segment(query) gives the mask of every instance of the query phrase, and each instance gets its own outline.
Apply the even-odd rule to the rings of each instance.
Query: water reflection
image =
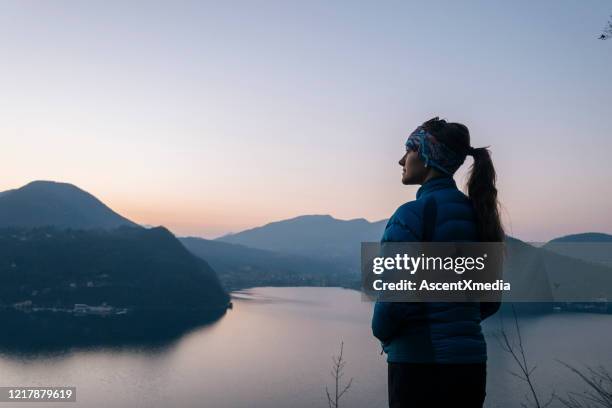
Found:
[[[358,408],[386,408],[386,362],[380,351],[380,344],[371,336],[370,323],[372,303],[362,302],[360,292],[336,288],[258,288],[235,295],[232,308],[220,319],[187,329],[176,322],[153,318],[145,325],[141,319],[125,329],[133,333],[132,347],[124,336],[119,342],[116,334],[104,333],[98,328],[96,334],[111,340],[94,342],[98,347],[69,349],[60,355],[18,355],[14,352],[1,352],[0,363],[3,385],[77,386],[77,402],[58,406],[69,408],[163,408],[171,406],[185,408],[265,408],[284,407],[307,408],[327,406],[324,387],[330,384],[331,356],[336,354],[341,340],[345,343],[346,376],[355,380],[343,406]],[[563,391],[582,391],[580,380],[555,360],[562,360],[579,367],[587,365],[612,367],[609,341],[612,336],[612,315],[555,313],[521,318],[521,329],[530,362],[538,367],[535,373],[538,388],[545,395],[552,389]],[[489,364],[487,384],[487,407],[520,406],[526,391],[524,384],[509,373],[517,369],[510,356],[501,350],[495,338],[501,324],[496,317],[483,326],[488,344]],[[11,336],[27,337],[22,318],[0,333],[2,346],[18,343]],[[170,330],[176,335],[169,341],[161,336],[163,346],[151,352],[152,341]],[[66,343],[83,345],[83,341],[65,338]],[[37,335],[47,336],[38,326]],[[23,408],[40,405],[23,403]],[[29,339],[33,344],[41,339]]]
[[[107,348],[132,348],[158,350],[171,345],[187,333],[215,323],[226,313],[225,309],[192,312],[162,311],[132,312],[122,315],[99,316],[95,315],[77,316],[67,313],[46,311],[28,312],[16,310],[1,310],[0,317],[3,326],[0,335],[0,354],[48,354],[59,353],[69,350],[87,349],[100,347]]]

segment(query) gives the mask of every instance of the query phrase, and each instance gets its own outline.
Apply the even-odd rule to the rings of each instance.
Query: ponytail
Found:
[[[468,195],[473,205],[476,215],[477,227],[480,240],[486,242],[502,242],[504,239],[504,232],[500,217],[499,205],[497,200],[496,173],[491,158],[490,151],[485,147],[480,148],[470,148],[469,153],[474,159],[467,184]]]
[[[447,122],[443,119],[435,117],[423,123],[422,127],[444,145],[457,154],[462,156],[471,155],[474,159],[467,185],[468,195],[473,205],[475,213],[479,240],[483,242],[504,242],[505,235],[500,217],[499,205],[497,200],[496,173],[491,158],[490,152],[487,147],[477,148],[471,147],[469,130],[464,124]]]

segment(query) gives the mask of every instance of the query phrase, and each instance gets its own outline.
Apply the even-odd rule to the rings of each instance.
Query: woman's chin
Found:
[[[412,185],[419,184],[417,180],[416,181],[413,175],[412,177],[409,175],[404,173],[403,175],[402,173],[402,184],[407,185]]]

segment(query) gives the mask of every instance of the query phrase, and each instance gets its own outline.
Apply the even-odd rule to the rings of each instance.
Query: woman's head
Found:
[[[474,207],[481,241],[498,242],[504,240],[504,233],[499,214],[499,206],[497,198],[496,179],[496,174],[488,148],[471,148],[469,130],[465,125],[458,123],[450,123],[436,117],[427,121],[420,126],[411,134],[406,143],[406,153],[398,163],[403,167],[402,180],[403,184],[422,184],[432,178],[443,176],[452,176],[465,160],[466,156],[471,155],[474,159],[467,185],[468,195]]]
[[[456,123],[449,123],[436,117],[419,126],[410,136],[406,142],[406,152],[399,163],[403,168],[402,180],[403,184],[422,184],[431,178],[442,176],[452,176],[465,160],[466,156],[470,151],[469,131],[464,125]]]

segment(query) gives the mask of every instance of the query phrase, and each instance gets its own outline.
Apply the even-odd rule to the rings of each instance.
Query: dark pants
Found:
[[[388,380],[389,408],[451,407],[472,408],[482,408],[486,393],[486,363],[478,364],[435,364],[401,363],[388,363]]]

